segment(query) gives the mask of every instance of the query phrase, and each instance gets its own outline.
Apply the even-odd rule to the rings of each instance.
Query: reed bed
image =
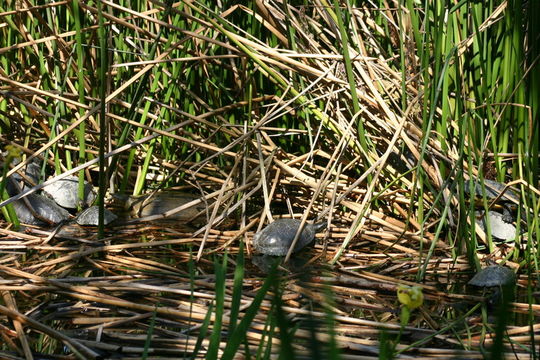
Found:
[[[436,2],[365,2],[316,0],[311,2],[255,1],[245,5],[230,1],[57,1],[44,4],[30,0],[0,3],[0,140],[21,155],[20,162],[5,161],[4,179],[36,161],[41,167],[41,181],[12,198],[1,194],[6,220],[0,230],[0,336],[0,358],[57,358],[299,358],[360,359],[401,357],[440,358],[528,357],[540,351],[535,341],[539,312],[535,291],[538,281],[538,101],[538,25],[539,6],[533,2],[487,1],[483,4],[463,2],[446,7]],[[63,224],[54,229],[18,228],[8,204],[71,174],[99,186],[99,205],[105,207],[111,194],[178,188],[199,194],[206,207],[204,226],[193,228],[171,223],[121,223],[98,230]],[[251,243],[254,233],[278,216],[328,222],[328,230],[318,235],[316,246],[283,265],[258,264]],[[519,192],[516,239],[501,243],[475,225],[475,209],[493,206],[487,198],[478,199],[470,189],[485,179],[497,179]],[[472,274],[492,261],[517,270],[516,301],[505,305],[506,319],[495,318],[485,295],[466,285]],[[397,294],[403,285],[418,286],[424,298],[406,321]]]

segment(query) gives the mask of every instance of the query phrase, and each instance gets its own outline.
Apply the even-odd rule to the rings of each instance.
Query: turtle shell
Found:
[[[78,195],[78,184],[79,180],[77,176],[70,176],[43,187],[43,193],[54,200],[59,205],[65,208],[74,209],[78,207],[79,200]],[[96,197],[91,185],[87,182],[85,182],[84,189],[84,198],[82,206],[85,207],[92,204]]]
[[[515,282],[515,274],[512,269],[503,266],[497,265],[493,265],[485,268],[479,271],[469,282],[470,285],[481,287],[492,287],[509,285]]]
[[[135,218],[144,218],[150,216],[160,215],[179,207],[195,201],[201,199],[200,195],[171,190],[164,190],[152,194],[148,194],[140,196],[126,196],[115,194],[113,198],[116,204],[122,206],[125,210],[129,211],[131,216]],[[160,220],[180,221],[185,223],[190,221],[198,223],[206,219],[205,215],[206,205],[205,201],[196,204],[168,216]],[[212,201],[208,201],[208,206],[212,205]]]
[[[57,205],[53,200],[38,194],[29,194],[26,198],[29,202],[36,214],[37,214],[42,218],[47,220],[51,224],[56,224],[62,221],[69,219],[70,215],[68,211]],[[21,223],[33,225],[42,225],[45,223],[40,219],[35,217],[25,204],[24,200],[21,199],[13,202],[13,205],[18,218]]]
[[[76,220],[77,224],[81,225],[96,226],[98,225],[99,210],[99,206],[91,206],[80,213]],[[113,221],[117,219],[117,216],[108,209],[104,209],[104,224],[107,225]]]
[[[491,233],[494,238],[502,240],[507,241],[515,239],[518,234],[516,227],[512,223],[512,218],[509,223],[507,216],[506,218],[505,215],[495,211],[488,211],[489,224],[491,225]],[[476,222],[479,227],[484,231],[486,231],[487,223],[485,212],[480,211],[476,212],[477,218]]]
[[[506,185],[502,183],[487,179],[483,179],[484,184],[486,197],[488,200],[492,200],[498,197],[500,193],[504,191],[506,187]],[[517,202],[519,198],[518,194],[514,191],[508,187],[500,199],[503,201],[512,201]],[[479,181],[475,181],[471,179],[474,183],[473,184],[476,197],[483,197],[484,191],[482,185]],[[465,181],[464,188],[465,194],[470,192],[469,184]]]
[[[299,228],[301,221],[297,219],[279,219],[270,224],[254,236],[253,241],[254,248],[261,254],[276,256],[284,256],[286,255]],[[316,233],[326,228],[326,223],[318,223],[314,224],[306,223],[292,252],[297,252],[313,241]]]

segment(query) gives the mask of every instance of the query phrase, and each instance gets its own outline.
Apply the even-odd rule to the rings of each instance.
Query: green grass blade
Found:
[[[226,347],[225,348],[221,360],[233,360],[240,345],[245,339],[248,328],[255,317],[258,313],[260,306],[270,287],[276,283],[277,279],[277,262],[267,276],[266,279],[254,298],[252,303],[246,311],[244,316],[230,337]]]

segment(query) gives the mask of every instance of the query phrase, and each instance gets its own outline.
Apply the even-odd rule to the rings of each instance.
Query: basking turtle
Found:
[[[39,164],[35,158],[34,161],[30,162],[26,167],[24,174],[24,178],[28,181],[23,181],[23,175],[22,177],[18,171],[8,178],[13,181],[6,183],[6,188],[8,192],[12,196],[21,192],[39,183],[40,175],[40,168]],[[14,186],[14,182],[18,183]]]
[[[514,271],[510,268],[498,265],[492,265],[481,270],[467,283],[484,289],[484,293],[489,290],[488,294],[491,293],[488,297],[488,302],[492,305],[500,303],[502,294],[509,299],[514,298],[511,289],[516,282],[516,277]]]
[[[297,219],[279,219],[270,224],[265,228],[256,234],[253,239],[253,246],[261,254],[276,256],[285,256],[289,249],[299,228],[301,221]],[[316,233],[326,228],[326,223],[316,223],[314,224],[306,223],[292,252],[297,252],[313,241]]]
[[[25,197],[32,209],[27,206],[24,199],[21,199],[13,202],[13,206],[20,222],[31,225],[42,225],[46,223],[53,225],[65,220],[69,219],[70,215],[69,212],[58,205],[53,200],[38,194],[30,194]]]
[[[502,183],[487,179],[483,180],[486,199],[489,203],[498,198],[498,204],[491,208],[488,212],[486,217],[485,209],[476,213],[477,220],[477,224],[485,231],[487,220],[488,217],[491,227],[491,233],[495,238],[503,240],[510,240],[515,238],[517,234],[516,228],[513,224],[517,219],[516,213],[519,202],[519,194]],[[472,180],[468,180],[474,183],[474,194],[477,199],[483,198],[484,194],[484,190],[481,182]],[[465,181],[464,186],[464,190],[466,194],[470,194],[469,182]],[[526,220],[526,213],[522,211],[522,217]]]
[[[516,280],[515,274],[512,269],[503,266],[497,265],[491,265],[479,271],[468,283],[473,286],[489,288],[492,287],[499,287],[513,284]]]
[[[508,202],[519,202],[519,195],[515,191],[510,188],[506,188],[505,184],[496,181],[485,179],[483,181],[486,196],[487,200],[494,200],[504,191],[503,196],[502,194],[499,201]],[[475,194],[479,198],[483,197],[484,191],[483,187],[481,182],[473,179],[468,180],[473,183]],[[470,193],[470,188],[469,184],[466,180],[464,183],[464,192],[468,194]]]
[[[494,238],[504,241],[514,240],[518,234],[516,227],[512,224],[514,220],[510,213],[510,217],[498,212],[494,211],[487,211],[488,216],[486,218],[486,213],[483,211],[476,211],[476,224],[486,233],[487,222],[487,218],[489,218],[489,222],[491,229],[491,233]]]
[[[99,206],[91,206],[80,213],[76,219],[77,224],[85,226],[98,226]],[[108,209],[104,209],[104,225],[107,225],[117,219],[117,216]]]
[[[160,191],[153,194],[148,194],[136,197],[132,196],[124,196],[115,194],[113,197],[115,202],[123,206],[126,211],[129,211],[131,216],[135,218],[142,218],[156,215],[160,215],[186,204],[201,199],[200,195],[170,190]],[[206,205],[203,201],[199,203],[163,218],[163,220],[171,220],[187,222],[199,219],[206,209]]]
[[[78,194],[79,180],[77,176],[70,176],[43,187],[43,193],[54,200],[59,205],[65,208],[72,209],[77,209],[79,202]],[[84,198],[82,202],[82,207],[86,207],[92,204],[96,197],[92,187],[88,182],[85,182],[84,187]]]
[[[47,197],[35,193],[27,195],[27,196],[12,203],[17,217],[21,223],[32,225],[44,225],[42,224],[54,225],[70,218],[69,212],[55,203],[55,202]],[[20,180],[20,177],[14,176],[10,176],[6,182],[6,190],[11,197],[21,193],[21,187],[17,178]]]

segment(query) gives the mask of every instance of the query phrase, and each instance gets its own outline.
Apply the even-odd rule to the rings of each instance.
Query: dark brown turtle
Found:
[[[256,234],[253,239],[253,246],[261,254],[276,256],[284,256],[286,255],[299,228],[301,221],[296,219],[279,219],[270,224],[265,228]],[[314,224],[306,223],[298,239],[293,252],[297,252],[313,241],[316,233],[326,228],[326,223],[316,223]]]

